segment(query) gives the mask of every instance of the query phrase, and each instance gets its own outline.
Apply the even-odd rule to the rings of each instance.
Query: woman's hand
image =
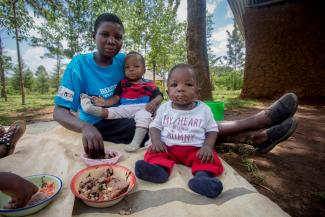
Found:
[[[91,96],[91,100],[94,105],[103,107],[106,106],[106,100],[104,98],[95,96]]]
[[[69,109],[60,106],[56,106],[54,110],[54,114],[53,115],[54,119],[67,129],[82,133],[82,141],[85,152],[87,154],[94,158],[100,157],[104,156],[104,150],[103,139],[99,131],[92,125],[84,121],[82,121],[72,114]]]
[[[85,123],[81,129],[82,135],[82,140],[85,153],[89,155],[92,159],[101,158],[105,155],[104,151],[104,147],[102,135],[100,133],[93,125],[86,123]]]
[[[155,153],[163,152],[167,152],[167,148],[165,144],[164,143],[160,141],[161,142],[156,142],[149,146],[148,148],[148,152]]]
[[[11,197],[11,201],[6,205],[5,204],[5,208],[9,209],[13,209],[17,208],[24,207],[35,193],[38,191],[38,187],[32,183],[21,177],[15,174],[7,172],[2,172],[0,175],[1,183],[0,190]]]
[[[213,154],[213,150],[211,146],[207,145],[203,145],[199,150],[197,153],[198,158],[201,159],[202,164],[203,163],[210,163],[211,161],[211,164],[214,160]]]

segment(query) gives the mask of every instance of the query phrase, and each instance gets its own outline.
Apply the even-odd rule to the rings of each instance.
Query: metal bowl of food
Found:
[[[117,165],[102,164],[88,167],[78,172],[73,178],[70,185],[72,193],[87,205],[92,207],[101,208],[112,206],[119,202],[126,196],[131,192],[135,185],[136,181],[135,176],[132,171],[125,167]]]
[[[62,187],[62,180],[58,177],[52,175],[44,174],[36,175],[29,176],[24,178],[39,187],[39,191],[32,197],[25,207],[13,209],[4,209],[5,205],[10,201],[10,197],[0,191],[0,215],[7,216],[24,216],[29,215],[35,213],[39,211],[48,205],[58,194]]]

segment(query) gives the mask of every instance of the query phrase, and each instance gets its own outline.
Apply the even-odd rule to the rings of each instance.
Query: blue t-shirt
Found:
[[[85,113],[82,109],[80,103],[80,94],[84,93],[90,96],[100,96],[105,99],[109,99],[113,95],[115,87],[120,80],[124,78],[124,66],[125,54],[121,53],[117,54],[113,59],[112,64],[106,67],[102,67],[97,65],[94,59],[94,53],[79,54],[73,58],[67,67],[62,78],[58,92],[54,100],[54,104],[69,108],[74,111],[79,111],[79,118],[82,120],[92,124],[99,122],[102,118]]]

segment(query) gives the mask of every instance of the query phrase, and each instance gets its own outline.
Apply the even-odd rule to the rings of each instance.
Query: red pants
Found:
[[[173,146],[171,147],[167,146],[167,152],[153,153],[146,152],[144,157],[144,161],[153,164],[161,166],[166,168],[169,174],[172,172],[173,167],[175,163],[184,165],[192,168],[192,173],[194,176],[197,171],[206,171],[211,173],[217,176],[221,175],[224,169],[218,156],[216,152],[213,149],[214,162],[210,163],[211,162],[204,163],[197,157],[197,153],[200,148],[191,146]]]

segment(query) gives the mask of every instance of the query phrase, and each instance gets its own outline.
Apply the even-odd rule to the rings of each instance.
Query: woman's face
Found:
[[[98,52],[102,57],[107,58],[113,58],[120,50],[123,44],[123,30],[121,25],[117,23],[109,22],[101,22],[94,36]]]

